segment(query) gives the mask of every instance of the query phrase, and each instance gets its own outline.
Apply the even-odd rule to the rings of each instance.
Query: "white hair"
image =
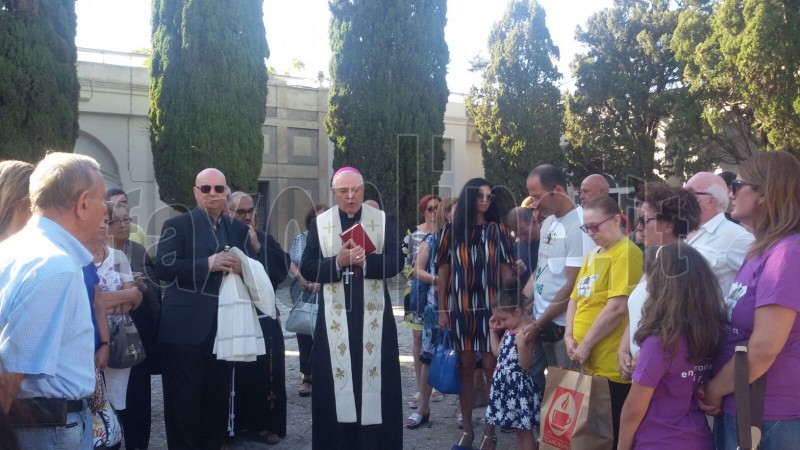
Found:
[[[717,208],[718,212],[723,212],[727,211],[729,204],[729,199],[728,194],[728,190],[717,184],[712,184],[707,187],[706,192],[716,199]]]
[[[336,186],[335,182],[337,178],[338,177],[342,175],[347,173],[351,173],[357,175],[359,178],[359,184],[364,184],[364,180],[362,174],[358,172],[351,170],[344,170],[334,175],[331,182],[331,188],[335,188]]]
[[[100,174],[99,165],[93,158],[79,154],[55,152],[47,154],[43,160],[38,163],[30,178],[29,192],[32,212],[39,214],[47,210],[64,210],[74,206],[83,192],[92,190],[95,186],[95,177]]]

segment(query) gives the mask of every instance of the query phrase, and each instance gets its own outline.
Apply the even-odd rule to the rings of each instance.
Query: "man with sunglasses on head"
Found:
[[[545,164],[538,166],[530,172],[527,181],[528,192],[532,200],[532,206],[538,209],[546,218],[541,225],[537,267],[523,290],[524,295],[534,301],[534,322],[523,331],[523,339],[536,341],[532,374],[538,381],[543,379],[546,366],[570,367],[571,363],[564,344],[565,315],[571,293],[586,254],[581,227],[583,221],[567,191],[567,179],[563,172],[554,166]],[[544,390],[543,384],[539,389]]]
[[[228,191],[224,174],[216,168],[207,168],[198,173],[193,190],[198,207],[164,222],[158,247],[155,271],[158,278],[167,285],[162,304],[159,337],[162,361],[165,420],[168,448],[173,449],[200,449],[219,450],[222,446],[228,409],[230,374],[227,363],[216,358],[212,351],[217,328],[218,296],[223,276],[228,273],[242,273],[239,259],[225,250],[236,246],[255,259],[259,253],[253,248],[246,225],[223,214],[225,209]]]
[[[728,189],[723,178],[715,174],[707,172],[699,172],[690,178],[685,185],[686,189],[694,193],[700,206],[700,227],[695,231],[689,233],[687,243],[699,251],[703,255],[718,278],[723,296],[727,295],[730,287],[736,275],[743,263],[748,250],[754,239],[753,235],[747,231],[741,226],[726,219],[725,213],[729,206]]]

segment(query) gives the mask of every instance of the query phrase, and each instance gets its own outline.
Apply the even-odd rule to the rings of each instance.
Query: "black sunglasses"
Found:
[[[738,195],[737,194],[737,191],[743,186],[750,186],[754,188],[758,187],[758,185],[753,183],[748,182],[743,180],[737,180],[739,179],[735,180],[731,183],[731,191],[734,196]]]
[[[495,195],[490,193],[490,194],[487,195],[480,193],[476,197],[480,200],[484,200],[484,199],[490,202],[494,200],[495,199]]]
[[[438,210],[438,205],[434,206],[430,206],[426,208],[426,211],[429,212],[436,212],[437,208]]]
[[[201,193],[206,194],[210,193],[212,186],[210,185],[202,185],[200,186],[194,186],[201,191]],[[225,192],[227,186],[223,185],[214,185],[213,188],[215,192],[220,194]]]

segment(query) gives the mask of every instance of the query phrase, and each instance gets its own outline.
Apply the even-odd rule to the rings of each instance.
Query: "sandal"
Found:
[[[432,402],[441,402],[444,398],[444,394],[434,389],[432,392],[430,400]]]
[[[309,379],[303,379],[301,384],[298,390],[298,393],[300,397],[308,397],[311,395],[312,387],[312,381]]]
[[[414,412],[405,420],[413,422],[411,423],[406,423],[405,427],[409,429],[414,429],[418,428],[423,425],[429,423],[430,413],[424,415],[417,412]]]
[[[411,409],[417,409],[421,394],[420,392],[416,392],[409,400],[408,403],[408,407]]]
[[[498,439],[496,435],[488,435],[484,434],[480,446],[477,450],[495,450],[497,445]]]
[[[252,437],[253,440],[262,443],[269,445],[273,445],[280,442],[280,437],[276,433],[268,431],[265,431],[254,434]]]
[[[451,450],[472,450],[472,443],[474,439],[474,431],[469,433],[463,432],[457,444],[452,447],[451,446]]]

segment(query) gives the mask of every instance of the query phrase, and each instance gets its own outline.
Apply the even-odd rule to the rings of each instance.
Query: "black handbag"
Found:
[[[132,319],[128,313],[113,316],[110,325],[110,352],[108,362],[108,366],[115,369],[120,369],[129,368],[137,365],[144,361],[146,357],[145,349],[138,331]]]

